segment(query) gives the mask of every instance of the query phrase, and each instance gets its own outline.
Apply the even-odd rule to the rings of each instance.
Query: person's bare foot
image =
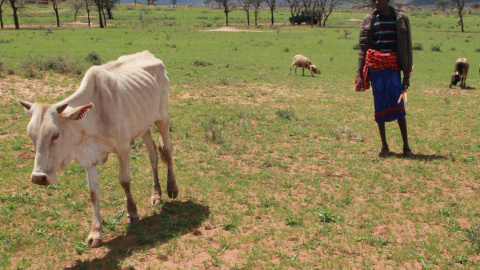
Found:
[[[389,154],[390,152],[388,148],[382,147],[380,153],[379,152],[379,157],[384,158],[386,158]]]
[[[411,158],[415,157],[415,155],[411,150],[410,148],[404,148],[403,153],[404,156],[407,157]]]

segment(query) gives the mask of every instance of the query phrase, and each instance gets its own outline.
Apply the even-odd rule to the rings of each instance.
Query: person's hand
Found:
[[[360,73],[362,72],[357,71],[356,85],[358,90],[359,91],[365,91],[364,86],[364,84],[363,79],[361,74]]]
[[[409,78],[405,77],[404,76],[402,83],[402,92],[406,92],[408,88],[410,85],[410,83]]]

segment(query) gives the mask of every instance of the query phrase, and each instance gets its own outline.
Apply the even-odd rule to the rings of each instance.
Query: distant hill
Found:
[[[412,1],[415,6],[420,6],[425,5],[432,6],[436,4],[434,3],[441,1],[439,0],[414,0]],[[472,3],[480,2],[480,0],[473,0]],[[450,1],[448,0],[441,0],[444,1]]]
[[[201,6],[205,6],[204,1],[202,0],[177,0],[176,6],[177,5],[186,5]],[[157,0],[155,3],[155,5],[170,5],[173,3],[169,0]],[[133,3],[136,1],[132,0],[120,0],[121,5],[122,4]],[[148,2],[145,0],[137,0],[136,3],[141,4],[145,4]]]
[[[436,2],[441,1],[441,0],[411,0],[405,2],[411,2],[415,6],[434,6]],[[186,5],[201,6],[205,6],[204,1],[205,0],[177,0],[177,5]],[[171,5],[171,1],[169,0],[158,0],[154,3],[157,5]],[[119,1],[123,4],[128,3],[134,3],[134,0],[121,0]],[[147,4],[146,0],[137,0],[137,3],[143,4]],[[339,7],[343,6],[343,4],[347,5],[348,7],[349,3],[343,3],[339,2]],[[472,3],[480,2],[480,0],[473,0]],[[443,1],[450,1],[448,0],[442,0]]]

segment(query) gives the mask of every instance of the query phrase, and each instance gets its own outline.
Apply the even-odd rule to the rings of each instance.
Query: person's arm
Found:
[[[413,70],[413,51],[412,47],[411,30],[409,20],[407,16],[405,14],[405,25],[407,28],[407,50],[408,60],[407,58],[406,69],[407,71],[403,70],[402,91],[405,93],[410,85],[410,77]]]
[[[364,91],[364,84],[363,80],[364,76],[363,71],[365,63],[365,58],[360,56],[359,55],[358,63],[357,76],[356,80],[356,84],[358,91]]]
[[[359,44],[358,63],[356,79],[356,87],[358,91],[364,91],[364,81],[363,83],[364,76],[363,72],[365,63],[365,57],[367,48],[369,43],[369,39],[368,35],[369,31],[367,30],[371,19],[368,15],[363,18],[362,24],[360,28],[359,39]]]

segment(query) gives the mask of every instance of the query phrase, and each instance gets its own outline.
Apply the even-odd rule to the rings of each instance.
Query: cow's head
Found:
[[[455,72],[452,76],[451,81],[451,85],[456,85],[460,80],[460,74],[459,76],[458,72]]]
[[[75,137],[71,122],[82,119],[89,110],[93,108],[93,104],[89,104],[73,108],[69,107],[67,110],[68,104],[61,103],[54,105],[48,105],[23,101],[19,101],[32,117],[28,126],[27,131],[33,143],[36,152],[34,168],[31,177],[31,181],[36,184],[43,185],[50,185],[55,183],[57,178],[56,171],[68,165],[71,161],[70,152],[74,142],[73,138]]]

